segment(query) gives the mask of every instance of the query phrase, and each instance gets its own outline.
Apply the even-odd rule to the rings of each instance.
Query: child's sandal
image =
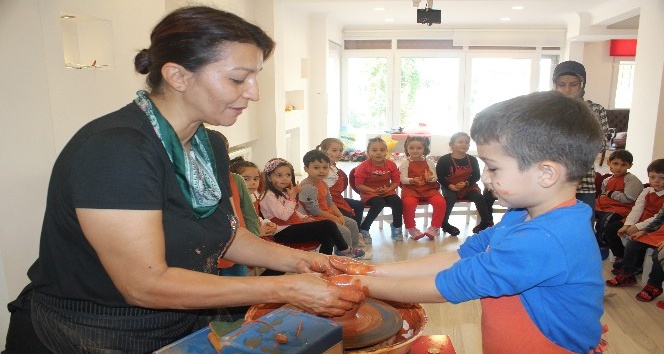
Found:
[[[617,287],[630,286],[636,284],[636,279],[634,275],[630,275],[620,274],[615,277],[606,281],[606,285],[612,287]]]
[[[649,284],[648,284],[636,295],[636,299],[643,302],[650,302],[663,293],[663,289],[654,286]]]

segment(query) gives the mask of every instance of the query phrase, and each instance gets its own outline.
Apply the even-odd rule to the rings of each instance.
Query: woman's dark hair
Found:
[[[152,31],[150,48],[141,50],[135,57],[134,63],[136,71],[142,74],[147,74],[146,82],[150,91],[159,90],[163,79],[161,72],[163,65],[169,62],[178,64],[192,72],[196,72],[204,66],[212,62],[219,60],[226,44],[235,42],[254,44],[262,50],[264,61],[270,56],[276,43],[261,29],[234,14],[205,6],[181,7],[172,12],[162,19]]]

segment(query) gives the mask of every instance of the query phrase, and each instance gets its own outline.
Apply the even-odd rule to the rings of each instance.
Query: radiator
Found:
[[[252,159],[252,148],[250,147],[242,147],[238,148],[231,148],[229,152],[229,157],[231,160],[237,157],[241,157],[246,161],[251,161]]]

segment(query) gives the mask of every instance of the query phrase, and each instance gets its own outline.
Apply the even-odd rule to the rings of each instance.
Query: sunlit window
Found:
[[[493,57],[491,58],[472,58],[470,90],[470,103],[469,107],[471,122],[475,115],[488,106],[501,101],[531,92],[530,87],[531,59],[506,58]]]
[[[348,111],[348,121],[351,127],[370,130],[378,132],[388,129],[391,125],[391,119],[389,119],[389,113],[387,69],[387,58],[349,58],[347,65],[348,85],[347,89]]]
[[[445,135],[450,135],[459,130],[458,110],[459,102],[459,58],[401,58],[400,111],[398,125],[410,131],[427,131]]]
[[[633,61],[620,61],[618,67],[617,84],[615,93],[614,108],[631,108],[635,62]]]

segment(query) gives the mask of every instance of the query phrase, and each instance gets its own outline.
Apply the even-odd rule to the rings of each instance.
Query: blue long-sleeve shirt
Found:
[[[526,210],[516,209],[508,211],[497,225],[468,238],[458,250],[461,260],[450,268],[442,271],[436,276],[436,287],[449,302],[454,303],[487,297],[497,297],[518,294],[528,314],[543,334],[555,343],[574,352],[587,352],[599,343],[602,329],[600,321],[603,311],[604,283],[602,273],[600,254],[589,221],[591,211],[588,206],[577,201],[575,205],[555,209],[528,221]]]

